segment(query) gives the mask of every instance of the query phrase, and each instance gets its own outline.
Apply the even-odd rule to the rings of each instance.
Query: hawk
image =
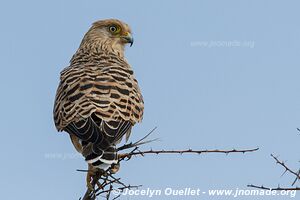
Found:
[[[132,46],[133,42],[130,28],[127,24],[115,19],[108,19],[95,22],[85,35],[78,49],[71,59],[69,66],[63,69],[60,75],[60,81],[55,98],[54,111],[54,119],[57,130],[67,132],[76,150],[83,155],[89,167],[87,178],[87,186],[91,188],[91,178],[95,169],[101,169],[105,170],[115,164],[118,165],[118,158],[116,146],[122,139],[125,135],[127,141],[132,128],[136,123],[141,121],[143,116],[144,104],[142,95],[132,69],[124,57],[124,51],[126,43]]]

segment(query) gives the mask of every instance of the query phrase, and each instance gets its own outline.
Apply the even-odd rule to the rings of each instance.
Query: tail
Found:
[[[103,149],[104,144],[92,144],[90,153],[84,155],[85,159],[85,161],[95,167],[105,170],[111,166],[112,164],[116,164],[118,163],[118,159],[116,147],[115,145],[108,146],[107,148]],[[101,146],[103,148],[98,148]]]
[[[118,159],[116,145],[121,141],[122,137],[130,132],[132,125],[130,121],[112,121],[106,122],[99,118],[95,114],[90,117],[77,121],[69,123],[64,129],[67,132],[72,135],[75,135],[80,141],[82,148],[82,154],[87,162],[93,166],[98,167],[102,169],[106,169],[113,164],[118,164]]]

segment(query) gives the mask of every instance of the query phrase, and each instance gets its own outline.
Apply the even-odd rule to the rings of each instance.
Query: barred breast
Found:
[[[92,55],[93,59],[89,61],[89,55],[85,55],[83,51],[81,56],[77,56],[71,61],[71,65],[63,70],[61,73],[61,78],[55,101],[54,114],[55,125],[59,131],[63,130],[70,122],[76,121],[87,118],[94,114],[101,119],[105,121],[129,121],[134,124],[142,120],[144,105],[142,96],[136,79],[135,78],[132,70],[125,60],[121,59],[117,56],[112,54],[106,54]]]

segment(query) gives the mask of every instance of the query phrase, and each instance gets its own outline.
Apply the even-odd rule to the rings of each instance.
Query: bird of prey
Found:
[[[54,117],[55,125],[58,131],[64,131],[68,133],[73,144],[77,151],[83,155],[89,167],[87,178],[87,186],[90,187],[94,169],[100,169],[106,170],[114,164],[118,165],[118,157],[116,149],[116,145],[120,142],[125,134],[127,140],[131,132],[131,129],[136,123],[141,121],[143,116],[144,104],[142,95],[132,69],[124,57],[124,51],[126,44],[133,45],[133,40],[130,28],[127,24],[115,19],[108,19],[95,22],[85,35],[78,49],[71,59],[69,66],[62,70],[60,76],[60,80],[55,99],[54,112]]]

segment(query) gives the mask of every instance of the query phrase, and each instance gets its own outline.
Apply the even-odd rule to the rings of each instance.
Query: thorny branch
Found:
[[[276,191],[284,190],[288,191],[289,190],[300,190],[300,188],[298,187],[291,188],[289,187],[286,188],[282,187],[279,186],[275,188],[268,187],[262,186],[264,185],[260,186],[255,185],[249,184],[251,185],[247,185],[247,187],[258,188],[256,189],[271,190],[278,190]]]
[[[276,162],[278,164],[284,168],[286,170],[283,173],[283,175],[287,172],[295,176],[295,180],[293,181],[292,186],[294,186],[296,182],[300,180],[300,169],[296,172],[290,169],[284,162],[279,160],[279,159],[272,154],[271,155],[271,156]],[[250,184],[251,185],[247,185],[247,187],[258,188],[256,189],[271,190],[300,190],[300,188],[298,187],[279,187],[281,186],[275,187],[269,187],[261,186]]]
[[[238,150],[234,149],[230,150],[217,150],[219,149],[211,150],[194,150],[190,149],[184,150],[154,150],[140,151],[136,151],[128,153],[122,154],[120,156],[121,158],[125,157],[126,158],[130,158],[134,155],[139,155],[143,156],[146,154],[184,154],[191,153],[195,154],[210,153],[221,153],[225,154],[234,153],[242,153],[253,152],[259,150],[259,148],[254,148],[256,149],[248,149]],[[135,149],[138,150],[138,148]]]
[[[300,170],[299,168],[298,172],[295,172],[293,171],[287,166],[286,165],[283,161],[281,161],[276,157],[272,154],[271,155],[276,162],[278,164],[279,164],[285,169],[284,174],[287,172],[291,173],[292,174],[296,177],[293,183],[291,184],[293,185],[298,181],[296,180],[300,180]]]
[[[191,154],[196,154],[219,153],[225,154],[234,153],[244,153],[253,152],[259,150],[259,148],[248,149],[244,149],[238,150],[239,149],[223,150],[216,149],[212,150],[194,150],[190,149],[184,150],[152,150],[152,149],[144,151],[140,151],[139,147],[143,145],[157,140],[158,139],[150,140],[145,140],[155,131],[156,127],[152,130],[145,136],[136,142],[132,143],[128,143],[118,148],[119,156],[118,154],[119,159],[118,163],[130,160],[134,156],[143,156],[147,154]],[[113,200],[119,198],[124,190],[128,189],[135,189],[142,186],[140,185],[131,186],[133,185],[127,185],[121,182],[121,178],[115,178],[112,171],[112,167],[105,171],[101,169],[93,178],[92,185],[97,188],[92,191],[91,192],[88,188],[83,198],[78,199],[81,200],[95,200],[97,196],[101,196],[108,200],[111,198],[111,194],[113,193],[115,197],[114,196]],[[132,149],[131,151],[123,153],[121,152],[128,149]],[[82,172],[88,172],[88,170],[76,170]]]

